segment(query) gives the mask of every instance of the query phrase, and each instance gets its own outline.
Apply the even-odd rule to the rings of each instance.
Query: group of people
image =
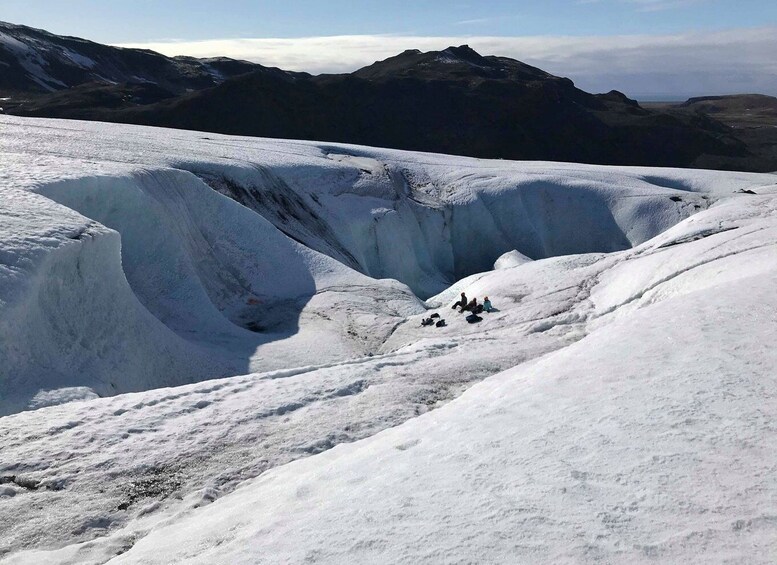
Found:
[[[470,312],[466,318],[467,322],[475,323],[483,320],[477,315],[483,312],[492,312],[494,309],[488,296],[485,297],[482,304],[479,304],[477,298],[468,301],[464,292],[462,292],[459,300],[451,306],[454,309],[459,308],[459,313]],[[421,326],[433,326],[442,327],[446,326],[445,320],[440,318],[439,314],[435,313],[421,321]]]
[[[483,312],[491,312],[493,308],[488,296],[485,296],[483,303],[479,304],[475,296],[471,301],[467,301],[466,293],[462,292],[461,295],[460,300],[452,305],[452,309],[460,308],[459,312],[469,312],[472,314],[479,314]]]

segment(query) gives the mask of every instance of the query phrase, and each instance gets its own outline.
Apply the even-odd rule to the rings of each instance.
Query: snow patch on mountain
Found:
[[[63,47],[62,52],[64,56],[75,64],[85,69],[91,69],[97,66],[96,61],[82,54],[76,52],[70,49],[64,48]]]
[[[67,85],[53,77],[44,69],[49,65],[39,51],[39,46],[32,42],[28,43],[20,40],[6,33],[0,31],[0,45],[1,45],[16,55],[20,65],[30,74],[30,79],[38,84],[47,91],[53,91],[59,88],[65,88]]]
[[[435,59],[436,62],[447,64],[464,64],[479,68],[485,68],[484,66],[476,63],[472,60],[461,55],[461,53],[480,59],[480,55],[473,51],[467,46],[463,46],[458,48],[449,47],[439,53],[439,54]]]

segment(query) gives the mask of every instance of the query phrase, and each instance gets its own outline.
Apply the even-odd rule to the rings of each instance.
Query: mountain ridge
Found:
[[[580,91],[569,78],[557,77],[513,59],[482,56],[463,46],[428,52],[407,51],[349,74],[312,76],[290,79],[251,73],[214,87],[152,105],[99,114],[96,119],[242,135],[338,142],[490,158],[567,161],[619,165],[684,166],[706,167],[711,161],[734,168],[749,154],[746,145],[732,136],[727,127],[705,116],[649,111],[616,90],[600,96]]]
[[[16,48],[16,65],[38,89],[5,102],[6,112],[23,116],[67,118],[140,124],[230,134],[347,143],[488,158],[564,161],[598,164],[686,167],[764,171],[777,170],[777,158],[764,143],[750,144],[711,115],[675,108],[648,110],[615,89],[605,94],[591,94],[577,88],[572,81],[510,58],[479,54],[466,44],[435,51],[408,50],[350,73],[311,75],[222,58],[165,57],[149,51],[114,48],[75,38],[65,38],[23,26],[0,24],[0,62]],[[27,33],[32,55],[17,45],[21,32]],[[11,90],[7,73],[0,77],[0,95]],[[58,71],[46,83],[40,69]],[[16,38],[9,41],[8,29],[15,30]],[[75,53],[75,47],[86,45],[87,51]],[[64,59],[71,75],[61,71]]]
[[[53,92],[93,82],[101,82],[105,84],[134,82],[139,83],[150,82],[179,95],[188,90],[213,86],[229,78],[264,67],[253,63],[221,57],[198,59],[190,57],[167,57],[151,50],[114,47],[71,36],[59,36],[40,29],[0,21],[0,65],[5,68],[0,77],[0,90],[6,96],[19,93],[42,93]]]

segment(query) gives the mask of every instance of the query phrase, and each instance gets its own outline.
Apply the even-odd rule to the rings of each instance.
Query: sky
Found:
[[[680,98],[691,95],[748,92],[777,93],[777,3],[773,0],[569,0],[518,1],[498,0],[465,1],[419,0],[404,2],[365,0],[257,0],[121,0],[1,0],[0,19],[108,44],[149,48],[171,55],[231,56],[285,69],[312,72],[347,72],[410,48],[433,50],[466,43],[483,54],[509,56],[540,67],[552,73],[570,77],[584,90],[600,92],[616,89],[641,98]]]

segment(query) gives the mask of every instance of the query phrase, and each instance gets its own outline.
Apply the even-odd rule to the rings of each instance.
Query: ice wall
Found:
[[[644,242],[709,205],[709,197],[701,192],[714,186],[714,177],[688,186],[654,175],[647,177],[636,170],[580,170],[564,163],[550,169],[547,163],[526,172],[514,164],[499,170],[439,167],[425,163],[381,161],[373,157],[352,157],[336,154],[336,168],[322,167],[318,176],[292,168],[259,168],[216,167],[203,176],[208,184],[260,214],[290,236],[375,278],[394,278],[407,284],[419,297],[428,298],[466,276],[491,269],[498,257],[514,249],[533,259],[572,254],[623,250]]]
[[[34,194],[7,191],[3,215],[2,275],[0,282],[0,415],[41,404],[58,402],[60,397],[104,395],[191,382],[206,377],[229,373],[226,367],[177,335],[149,313],[137,299],[125,278],[120,259],[120,239],[118,233]],[[36,223],[30,223],[30,215],[35,215]],[[58,393],[45,392],[56,388]]]
[[[368,287],[374,282],[352,269],[285,236],[261,216],[215,192],[190,172],[172,169],[149,169],[127,174],[85,176],[41,184],[35,192],[10,191],[1,240],[4,276],[0,277],[0,414],[62,401],[170,386],[216,377],[249,373],[257,348],[271,342],[288,339],[299,333],[298,319],[306,302],[321,290],[356,285]],[[333,337],[330,341],[334,355],[347,355],[350,348]]]

